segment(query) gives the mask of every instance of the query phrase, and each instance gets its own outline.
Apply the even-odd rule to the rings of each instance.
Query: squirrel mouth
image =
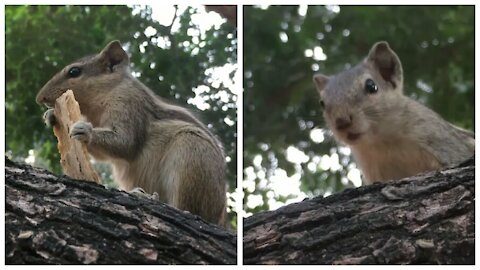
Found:
[[[56,103],[52,102],[45,101],[40,104],[43,105],[47,107],[49,109],[50,109],[54,108],[55,104]]]
[[[364,133],[347,133],[347,139],[350,141],[355,141],[360,138],[363,134]]]

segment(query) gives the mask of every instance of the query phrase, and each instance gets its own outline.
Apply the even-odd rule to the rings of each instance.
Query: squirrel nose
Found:
[[[45,97],[40,96],[42,95],[37,95],[36,100],[37,104],[42,104],[44,101]]]
[[[336,119],[335,121],[335,125],[338,130],[342,130],[346,129],[351,126],[352,122],[352,117],[351,115],[347,117],[349,118],[341,117]]]
[[[36,100],[37,104],[41,104],[39,105],[45,104],[45,103],[47,100],[48,99],[44,96],[40,96],[40,95],[36,97]]]

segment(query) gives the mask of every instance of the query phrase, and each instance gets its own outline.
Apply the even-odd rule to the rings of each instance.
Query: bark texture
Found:
[[[275,211],[260,213],[244,220],[244,264],[475,264],[475,225],[474,216],[475,196],[474,157],[458,167],[408,178],[384,184],[378,184],[352,189],[324,198],[317,198],[286,206]]]
[[[6,158],[5,172],[6,176],[5,256],[7,264],[236,264],[236,235],[217,226],[207,223],[197,216],[173,208],[159,202],[120,191],[106,188],[92,182],[73,180],[65,176],[58,177],[47,171],[13,163]]]

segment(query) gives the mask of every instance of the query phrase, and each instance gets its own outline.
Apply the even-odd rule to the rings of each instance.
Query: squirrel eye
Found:
[[[365,89],[369,94],[373,94],[377,92],[378,92],[378,88],[374,81],[371,79],[367,79],[365,83]]]
[[[68,72],[68,76],[72,78],[73,78],[77,77],[81,75],[81,68],[79,67],[72,67]]]

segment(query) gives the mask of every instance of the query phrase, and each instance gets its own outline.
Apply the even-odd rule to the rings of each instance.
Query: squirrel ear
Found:
[[[127,65],[128,63],[129,58],[127,54],[123,49],[119,41],[117,40],[110,42],[100,53],[100,58],[104,60],[108,63],[111,70],[113,71],[114,67],[119,65],[120,64]]]
[[[321,74],[317,74],[313,76],[313,80],[318,92],[324,91],[323,90],[328,82],[329,81],[329,77],[325,75]]]
[[[398,57],[395,52],[391,49],[386,41],[381,41],[374,44],[371,49],[368,55],[367,60],[368,62],[372,63],[373,67],[377,70],[384,80],[392,84],[394,88],[400,87],[400,89],[402,88],[403,78],[403,72],[401,63]]]

